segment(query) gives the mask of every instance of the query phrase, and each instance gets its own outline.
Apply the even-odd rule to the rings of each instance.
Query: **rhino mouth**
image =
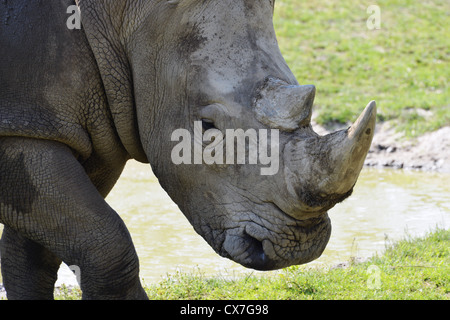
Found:
[[[227,229],[219,254],[236,262],[248,268],[264,271],[279,269],[294,265],[304,264],[316,259],[321,255],[327,244],[331,233],[331,222],[326,212],[317,217],[304,220],[296,220],[289,218],[289,223],[273,221],[271,226],[262,218],[257,217],[249,221],[244,221],[233,228]],[[286,220],[286,214],[281,212],[276,213],[282,214]],[[281,210],[275,207],[275,211],[282,211]]]

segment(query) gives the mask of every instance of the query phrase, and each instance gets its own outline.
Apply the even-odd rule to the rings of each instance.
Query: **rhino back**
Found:
[[[70,30],[65,23],[70,16],[66,10],[74,1],[8,0],[0,3],[0,136],[19,136],[48,139],[62,142],[68,145],[82,158],[86,159],[97,149],[111,150],[111,144],[118,144],[97,65],[83,30]]]

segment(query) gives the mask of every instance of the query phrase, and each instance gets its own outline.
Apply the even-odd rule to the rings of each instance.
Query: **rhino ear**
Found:
[[[113,10],[112,5],[120,6],[124,1],[107,2],[92,0],[75,0],[80,9],[82,26],[96,60],[105,90],[110,110],[119,136],[123,144],[130,156],[139,161],[147,163],[148,161],[140,141],[134,103],[132,81],[132,71],[128,61],[125,49],[120,40],[118,28],[114,26],[111,17]]]

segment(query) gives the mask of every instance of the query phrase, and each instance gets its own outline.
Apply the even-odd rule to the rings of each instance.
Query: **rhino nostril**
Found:
[[[263,248],[262,242],[251,236],[244,230],[244,234],[243,237],[246,242],[251,246],[252,254],[252,256],[257,256],[263,259],[265,256],[265,254]]]
[[[244,230],[243,238],[249,246],[248,249],[249,257],[251,262],[246,265],[249,267],[258,270],[264,271],[273,269],[273,266],[263,249],[263,243],[250,235]]]
[[[208,119],[201,119],[202,123],[202,128],[204,132],[210,129],[214,129],[216,128],[213,121]]]

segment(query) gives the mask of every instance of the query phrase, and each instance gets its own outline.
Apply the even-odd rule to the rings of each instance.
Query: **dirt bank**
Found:
[[[386,168],[409,169],[450,173],[450,126],[444,127],[438,130],[413,139],[406,139],[401,132],[396,132],[395,127],[390,123],[386,122],[377,124],[375,134],[371,148],[364,164],[369,167]],[[329,127],[326,128],[318,125],[313,124],[314,129],[320,134],[324,134],[339,129],[339,126]]]
[[[372,145],[366,160],[366,165],[374,167],[388,167],[410,169],[416,169],[450,173],[450,126],[444,127],[436,131],[431,132],[412,140],[405,140],[401,133],[397,133],[394,128],[388,124],[381,124],[376,132]]]

